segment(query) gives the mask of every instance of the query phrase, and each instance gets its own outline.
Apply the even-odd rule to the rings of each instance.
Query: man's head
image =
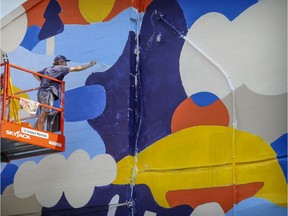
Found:
[[[67,65],[67,62],[71,61],[69,59],[68,61],[66,57],[62,55],[59,55],[54,58],[54,62],[53,65]]]

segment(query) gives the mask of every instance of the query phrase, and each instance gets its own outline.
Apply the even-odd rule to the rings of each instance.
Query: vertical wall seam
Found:
[[[137,18],[135,19],[134,20],[131,16],[130,18],[136,23],[136,27],[135,32],[136,30],[135,39],[135,48],[133,54],[131,52],[131,58],[135,58],[135,62],[136,62],[135,66],[136,67],[131,70],[135,70],[132,75],[131,73],[129,74],[133,76],[134,80],[134,97],[135,108],[134,110],[135,128],[134,152],[133,159],[134,158],[132,167],[132,171],[130,181],[130,195],[128,203],[129,209],[130,207],[130,212],[132,216],[136,215],[136,203],[134,198],[135,196],[135,184],[138,173],[139,173],[137,164],[138,162],[138,149],[139,139],[141,124],[142,117],[141,114],[141,103],[142,105],[141,98],[141,88],[140,71],[139,67],[140,59],[140,51],[139,36],[140,32],[141,18],[139,12],[139,8],[141,7],[140,3],[142,2],[141,0],[137,0],[138,2],[138,8],[136,8],[137,12]],[[132,6],[133,4],[133,0],[132,1]],[[135,71],[135,76],[134,74]]]

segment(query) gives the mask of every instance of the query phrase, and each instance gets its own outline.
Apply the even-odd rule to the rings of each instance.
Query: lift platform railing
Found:
[[[0,122],[1,146],[1,162],[9,162],[13,160],[60,152],[65,151],[64,120],[64,94],[65,84],[64,82],[35,72],[9,63],[8,58],[4,63],[0,64],[1,72],[3,71],[3,76],[1,76],[1,94],[0,107],[1,111]],[[27,117],[19,116],[18,110],[21,109],[20,102],[26,101],[31,102],[31,100],[26,98],[25,99],[20,95],[25,93],[25,97],[33,95],[31,92],[38,90],[38,87],[24,90],[15,87],[15,93],[14,90],[14,86],[12,85],[11,72],[12,72],[13,78],[17,79],[17,73],[26,73],[44,78],[48,79],[54,82],[58,82],[60,85],[60,103],[59,107],[50,106],[32,101],[34,103],[39,106],[33,106],[33,116]],[[56,127],[50,127],[49,129],[47,123],[47,131],[41,130],[34,128],[26,120],[39,117],[35,111],[40,106],[49,108],[55,112],[53,113],[58,113],[59,121]],[[13,71],[9,70],[13,67]],[[28,108],[24,106],[23,108]]]
[[[37,117],[37,115],[27,118],[19,118],[18,112],[16,107],[16,103],[21,99],[18,95],[22,93],[26,93],[38,90],[39,87],[23,90],[16,92],[14,92],[12,84],[11,73],[10,68],[16,69],[14,73],[23,72],[28,73],[32,75],[36,75],[42,78],[45,78],[52,81],[60,83],[60,106],[59,108],[39,103],[39,106],[49,108],[55,111],[59,112],[60,115],[59,130],[62,136],[64,132],[64,96],[65,82],[48,76],[43,75],[28,69],[11,64],[8,62],[3,62],[0,66],[4,67],[4,71],[1,84],[2,85],[1,97],[2,101],[1,102],[2,106],[1,113],[1,121],[10,121],[11,119],[8,107],[12,109],[13,117],[13,122],[16,123],[21,124],[21,121]]]

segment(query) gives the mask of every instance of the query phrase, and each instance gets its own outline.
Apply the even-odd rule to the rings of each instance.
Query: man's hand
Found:
[[[90,61],[90,65],[93,66],[96,64],[96,61]]]

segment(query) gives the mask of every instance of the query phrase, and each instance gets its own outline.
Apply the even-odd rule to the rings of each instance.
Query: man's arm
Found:
[[[89,64],[76,66],[70,68],[70,72],[78,72],[86,69],[95,65],[97,63],[95,61],[91,61]]]

